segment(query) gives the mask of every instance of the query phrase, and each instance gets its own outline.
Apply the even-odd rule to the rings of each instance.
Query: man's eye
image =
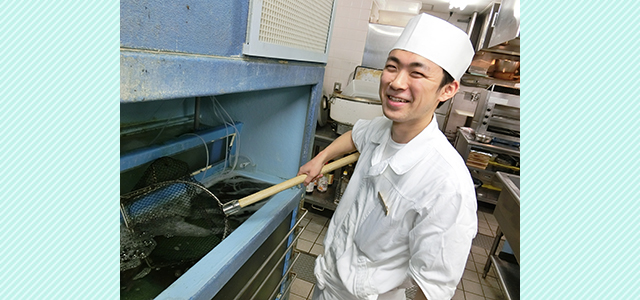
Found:
[[[424,74],[420,72],[415,71],[410,74],[414,77],[425,77],[425,75]]]
[[[386,64],[385,69],[392,71],[390,70],[394,70],[397,68],[393,65],[387,65]]]

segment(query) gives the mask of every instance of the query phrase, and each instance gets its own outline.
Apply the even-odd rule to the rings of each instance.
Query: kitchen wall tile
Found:
[[[334,55],[342,55],[342,52],[347,51],[351,50],[350,49],[348,45],[350,41],[350,31],[345,29],[341,37],[335,37],[331,40],[335,43],[335,48]]]
[[[373,2],[373,0],[363,0],[361,8],[369,10],[371,10]]]
[[[350,3],[354,0],[336,0],[338,1],[337,4],[338,7],[351,7],[352,5],[352,3]]]
[[[363,45],[367,44],[366,43],[367,33],[368,29],[364,29],[362,30],[354,30],[353,33],[352,38],[355,40],[363,42]],[[364,51],[364,48],[363,49]]]
[[[357,19],[350,18],[348,19],[347,20],[347,24],[349,28],[357,28],[358,26]]]
[[[336,68],[337,66],[336,57],[338,57],[338,50],[341,49],[337,46],[335,47],[331,47],[328,53],[328,63],[330,62],[331,64],[331,68]],[[326,65],[328,66],[325,66],[325,69],[329,68],[329,64]]]
[[[342,83],[343,88],[346,87],[349,75],[356,67],[361,64],[368,23],[368,17],[371,8],[372,0],[340,0],[337,4],[333,30],[329,48],[329,56],[326,68],[331,70],[331,72],[325,72],[325,77],[323,81],[323,93],[329,95],[332,93],[334,81]]]
[[[356,29],[361,29],[359,28],[366,29],[368,28],[368,19],[357,19],[357,25]]]
[[[349,28],[348,25],[348,16],[347,12],[342,11],[338,10],[335,15],[336,17],[333,24],[333,28],[334,32],[338,30],[344,30]]]
[[[349,15],[349,19],[353,19],[358,17],[359,16],[359,12],[360,8],[359,5],[357,6],[352,6],[350,7],[346,10]]]
[[[356,66],[361,65],[362,58],[360,53],[353,53],[349,54],[349,57],[355,65]]]
[[[371,7],[363,7],[359,10],[358,15],[358,19],[365,20],[367,20],[368,22],[371,12]]]
[[[334,29],[331,34],[331,42],[330,47],[334,45],[339,45],[339,39],[344,39],[348,38],[348,34],[349,30],[345,29]]]
[[[364,52],[364,50],[366,42],[366,38],[364,39],[358,39],[357,37],[361,35],[355,35],[352,40],[356,48],[356,49],[360,50],[357,52]]]

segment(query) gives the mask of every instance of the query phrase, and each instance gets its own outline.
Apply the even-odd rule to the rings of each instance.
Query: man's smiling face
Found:
[[[419,126],[426,127],[430,122],[439,102],[445,101],[454,95],[448,92],[448,87],[438,88],[444,75],[443,69],[429,60],[419,55],[404,50],[394,49],[389,55],[381,76],[380,93],[384,115],[395,123],[413,126]]]

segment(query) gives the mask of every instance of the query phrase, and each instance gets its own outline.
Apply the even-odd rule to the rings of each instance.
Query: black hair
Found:
[[[442,69],[443,71],[443,77],[440,83],[438,90],[439,91],[445,86],[453,82],[454,80],[454,79],[446,70]],[[447,101],[443,101],[438,103],[437,108],[439,108]]]

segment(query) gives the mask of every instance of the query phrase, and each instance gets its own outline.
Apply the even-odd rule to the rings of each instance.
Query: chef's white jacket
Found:
[[[417,284],[429,300],[451,299],[463,273],[472,242],[477,232],[477,205],[473,183],[464,161],[439,130],[434,115],[432,122],[418,135],[388,159],[382,160],[385,145],[390,138],[391,121],[381,116],[373,120],[358,120],[352,131],[352,138],[361,155],[344,194],[331,220],[324,242],[324,255],[318,256],[314,270],[317,280],[315,295],[317,299],[404,299],[404,288]],[[385,211],[385,204],[388,208],[388,216]]]

